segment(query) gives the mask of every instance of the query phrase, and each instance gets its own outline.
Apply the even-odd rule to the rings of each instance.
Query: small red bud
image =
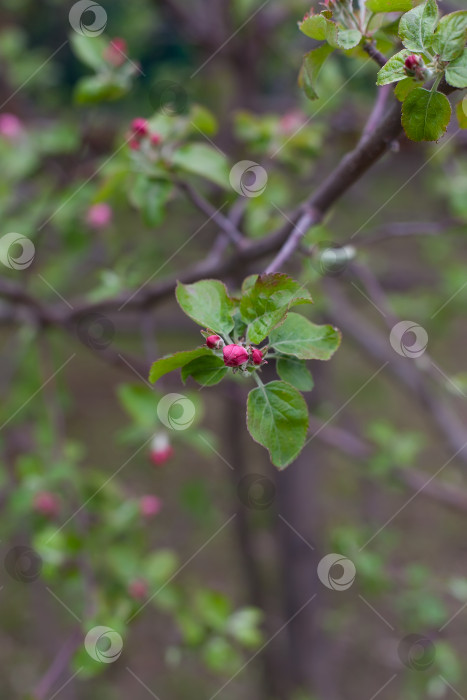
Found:
[[[128,144],[131,150],[139,150],[140,148],[140,142],[136,139],[132,137],[128,142]]]
[[[224,346],[224,342],[222,339],[219,335],[212,335],[206,338],[206,344],[208,348],[215,349],[219,349]]]
[[[239,345],[229,344],[223,348],[223,352],[224,364],[229,367],[237,367],[247,362],[249,358],[248,353],[245,348]]]
[[[136,579],[129,584],[128,588],[128,592],[131,597],[136,600],[143,600],[147,597],[148,593],[148,586],[147,582],[143,579]]]
[[[158,497],[151,495],[146,495],[141,497],[140,502],[140,512],[142,516],[146,518],[150,518],[156,515],[160,512],[162,505],[162,501]]]
[[[136,137],[142,137],[148,135],[148,121],[143,118],[138,117],[133,120],[131,124],[131,129],[133,133]]]
[[[52,519],[58,516],[60,509],[60,505],[57,497],[53,493],[46,491],[42,491],[35,494],[33,501],[33,507],[36,512],[45,517]]]
[[[127,44],[125,40],[121,38],[114,38],[104,50],[103,54],[104,60],[115,67],[118,67],[122,65],[126,62]]]
[[[413,72],[420,66],[422,61],[421,57],[415,54],[411,54],[406,58],[405,62],[405,66],[409,71]]]
[[[151,445],[150,458],[154,465],[160,466],[166,463],[174,454],[174,450],[170,443],[168,436],[164,433],[158,433],[154,438]]]
[[[263,356],[261,351],[257,348],[253,348],[251,352],[251,358],[252,360],[255,365],[260,365],[263,361]]]
[[[161,143],[162,139],[161,135],[158,133],[153,133],[152,135],[151,133],[150,141],[153,146],[157,146]]]

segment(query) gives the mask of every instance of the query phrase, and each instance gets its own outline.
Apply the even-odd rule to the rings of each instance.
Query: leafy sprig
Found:
[[[207,331],[202,334],[215,333],[216,343],[209,343],[193,350],[181,352],[160,359],[153,363],[150,374],[150,381],[155,382],[170,371],[181,369],[183,382],[190,376],[202,386],[217,384],[232,373],[254,378],[259,386],[248,394],[247,425],[252,437],[269,451],[272,462],[279,468],[285,467],[296,458],[305,444],[308,425],[308,411],[301,392],[313,389],[313,379],[304,361],[330,359],[340,345],[341,338],[338,330],[329,325],[316,325],[300,314],[290,312],[291,307],[312,304],[311,296],[304,286],[282,273],[250,276],[243,282],[240,298],[231,297],[223,284],[217,280],[204,280],[190,285],[178,284],[176,295],[179,305],[186,314]],[[277,371],[281,379],[264,384],[261,378],[261,367],[264,362],[277,362]],[[267,343],[260,348],[254,347],[262,343]]]

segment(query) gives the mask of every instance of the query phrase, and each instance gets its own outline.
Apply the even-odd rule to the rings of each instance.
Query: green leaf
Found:
[[[384,66],[380,70],[377,75],[377,85],[382,86],[397,81],[405,79],[407,75],[405,68],[405,61],[408,56],[411,55],[411,51],[404,49],[390,58]]]
[[[467,87],[467,49],[464,49],[461,55],[449,64],[446,70],[445,75],[447,82],[454,87],[461,88]]]
[[[92,104],[104,101],[110,101],[119,99],[127,93],[129,88],[129,84],[111,76],[103,75],[97,75],[81,79],[76,86],[74,93],[74,99],[79,104]]]
[[[394,90],[394,93],[397,99],[401,102],[403,102],[411,91],[420,86],[420,82],[410,76],[398,82]]]
[[[440,55],[443,60],[451,61],[459,56],[464,49],[467,37],[467,11],[458,11],[445,16],[440,21],[436,32],[434,35],[431,45],[435,52]]]
[[[425,2],[403,15],[400,21],[399,28],[399,35],[405,47],[411,51],[421,53],[424,49],[430,45],[436,26],[438,19],[438,9],[436,0],[427,0]]]
[[[449,101],[446,96],[438,92],[432,92],[420,87],[412,91],[403,103],[402,114],[402,124],[407,135],[412,141],[437,141],[445,132],[449,123],[451,115],[451,107]]]
[[[337,40],[337,47],[347,50],[351,49],[357,46],[360,42],[362,38],[362,34],[358,30],[352,29],[342,29],[338,28],[336,42]]]
[[[183,311],[198,324],[221,335],[229,335],[234,325],[232,315],[235,308],[234,302],[228,295],[225,285],[217,280],[203,280],[190,285],[185,285],[179,282],[176,291],[176,298]]]
[[[187,378],[191,376],[197,382],[203,386],[212,386],[218,384],[224,377],[228,370],[221,358],[211,353],[211,356],[202,356],[190,362],[183,367],[181,374],[182,381],[185,383]]]
[[[230,168],[229,170],[227,158],[213,147],[199,143],[182,145],[173,153],[172,160],[173,165],[183,171],[198,175],[203,177],[226,189],[230,188],[229,176]]]
[[[104,53],[107,43],[102,37],[96,36],[86,36],[73,32],[69,37],[71,47],[76,56],[85,64],[89,67],[97,71],[107,68],[107,64],[104,58]]]
[[[322,13],[318,15],[311,14],[305,17],[303,21],[298,23],[299,29],[307,36],[316,40],[325,40],[334,48],[351,49],[358,45],[361,41],[362,35],[357,29],[342,29],[333,21]]]
[[[199,137],[199,131],[208,136],[214,136],[218,130],[218,123],[214,115],[209,110],[202,106],[195,104],[192,108],[190,114],[190,124],[196,132],[197,129]]]
[[[134,422],[147,427],[154,426],[154,409],[155,395],[154,391],[141,383],[137,384],[125,384],[118,387],[117,391],[120,402],[127,413],[130,415]]]
[[[278,352],[288,355],[292,355],[300,359],[310,359],[329,360],[338,348],[341,341],[341,335],[339,331],[330,325],[318,325],[314,324],[304,317],[295,313],[289,313],[283,324],[270,333],[270,343]]]
[[[141,211],[145,224],[150,227],[159,225],[164,221],[166,205],[169,199],[173,189],[173,184],[166,180],[151,180],[141,174],[136,180],[130,195],[131,202]]]
[[[374,13],[400,12],[406,12],[412,9],[413,5],[411,0],[367,0],[367,8]]]
[[[251,287],[251,277],[244,281],[243,293],[240,305],[240,312],[242,319],[248,324],[247,339],[253,343],[258,343],[265,339],[269,334],[285,317],[289,308],[294,305],[313,303],[310,294],[303,286],[286,275],[281,273],[259,275]]]
[[[247,407],[247,421],[248,429],[254,440],[265,447],[269,452],[272,463],[279,468],[284,468],[294,460],[300,452],[305,443],[308,426],[308,411],[305,401],[299,391],[286,382],[280,381],[274,381],[254,389],[249,393]]]
[[[460,129],[467,129],[467,100],[463,99],[465,100],[461,100],[456,106],[456,113]]]
[[[212,354],[211,350],[204,347],[203,347],[192,350],[179,352],[169,356],[159,359],[152,364],[149,376],[149,381],[154,384],[159,378],[176,369],[183,367],[191,361],[204,355]]]
[[[321,14],[316,15],[314,14],[310,14],[305,17],[298,25],[301,32],[310,38],[321,41],[326,39],[326,29],[327,19]]]
[[[312,50],[305,55],[303,62],[303,84],[305,92],[308,98],[312,100],[318,98],[318,95],[314,87],[319,75],[320,71],[329,55],[333,52],[333,48],[328,44],[324,44],[321,46]]]
[[[314,384],[313,378],[304,361],[291,357],[278,358],[276,366],[277,372],[282,379],[301,391],[312,391]]]

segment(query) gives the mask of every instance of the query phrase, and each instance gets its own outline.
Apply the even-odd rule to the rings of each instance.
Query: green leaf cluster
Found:
[[[253,375],[259,386],[248,394],[247,424],[252,437],[269,451],[273,463],[280,468],[287,466],[299,454],[305,443],[308,425],[308,411],[301,392],[313,390],[313,378],[305,363],[308,360],[329,360],[340,345],[340,333],[332,326],[316,325],[303,316],[290,311],[292,306],[313,304],[310,294],[304,285],[281,273],[249,276],[243,283],[239,297],[231,297],[224,284],[217,280],[204,280],[191,284],[177,284],[176,297],[182,311],[204,329],[202,333],[220,335],[225,344],[240,344],[248,350],[258,344],[269,341],[261,350],[268,362],[277,360],[277,373],[281,379],[264,384],[259,376],[260,367],[249,360],[240,367],[232,370],[248,377]],[[183,382],[190,377],[203,386],[213,386],[232,373],[224,363],[222,351],[203,346],[192,350],[179,352],[154,362],[150,371],[150,381],[154,383],[169,372],[180,368]]]

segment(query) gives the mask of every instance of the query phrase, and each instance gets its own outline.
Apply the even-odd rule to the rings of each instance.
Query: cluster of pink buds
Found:
[[[103,57],[106,62],[115,67],[119,67],[127,61],[127,44],[125,39],[117,37],[112,40],[105,48],[103,52]]]
[[[132,150],[139,150],[141,147],[142,140],[148,139],[152,146],[158,146],[161,142],[161,135],[156,132],[150,132],[148,121],[143,118],[139,117],[132,120],[130,134],[129,145]]]
[[[33,500],[33,508],[35,512],[49,519],[54,519],[59,515],[60,509],[60,503],[56,495],[48,491],[41,491],[36,493]]]
[[[156,496],[148,494],[141,497],[139,503],[140,513],[144,518],[149,519],[153,517],[159,513],[162,507],[162,501]]]
[[[265,363],[264,359],[263,351],[250,345],[248,349],[242,345],[234,344],[228,344],[223,349],[223,354],[224,364],[228,367],[236,368],[241,367],[245,368],[248,363],[256,366],[260,366]]]
[[[430,72],[424,63],[422,57],[416,54],[411,54],[406,58],[404,63],[405,67],[405,71],[407,75],[411,77],[415,77],[417,80],[424,81],[430,77]]]
[[[154,436],[151,444],[150,455],[151,460],[155,466],[161,466],[167,462],[174,455],[174,450],[170,443],[169,439],[166,433],[159,433]]]

